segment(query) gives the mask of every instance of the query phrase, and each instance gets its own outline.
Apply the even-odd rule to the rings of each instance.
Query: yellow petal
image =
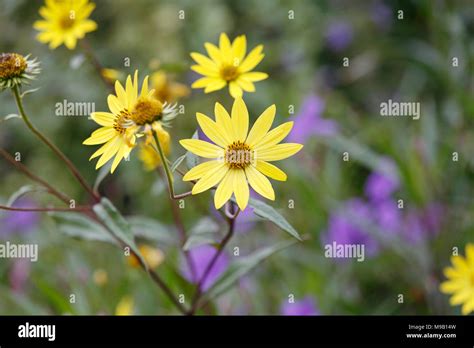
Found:
[[[264,111],[258,118],[251,129],[245,142],[251,147],[255,146],[267,133],[271,127],[275,116],[276,110],[276,106],[273,104]]]
[[[246,208],[249,198],[249,189],[245,173],[243,169],[234,170],[233,181],[233,189],[236,201],[239,207],[242,211]]]
[[[287,174],[277,167],[267,162],[259,160],[257,160],[256,166],[257,170],[261,172],[263,174],[273,179],[281,181],[287,181]]]
[[[470,243],[466,245],[466,260],[468,264],[470,269],[474,270],[474,244]]]
[[[106,151],[112,146],[114,146],[115,142],[115,138],[112,138],[112,139],[98,149],[89,159],[89,161],[101,155]],[[116,135],[116,137],[119,137],[119,135]]]
[[[116,137],[111,143],[111,144],[107,149],[102,155],[98,161],[96,165],[96,169],[98,169],[102,166],[108,161],[118,152],[124,141],[121,137]]]
[[[204,91],[206,93],[215,92],[213,91],[219,90],[226,86],[227,82],[224,80],[221,79],[217,80],[216,78],[216,82],[214,82],[208,85],[207,86]]]
[[[92,119],[93,120],[97,123],[102,126],[106,126],[111,127],[114,125],[115,116],[111,113],[107,112],[94,112],[90,114]]]
[[[440,291],[447,294],[456,292],[464,288],[465,288],[465,284],[461,281],[445,281],[447,282],[443,282],[440,286]]]
[[[215,69],[210,69],[207,67],[200,65],[193,65],[190,69],[202,75],[211,77],[218,78],[219,76],[219,74],[217,70]]]
[[[240,66],[239,65],[239,70],[242,72],[247,72],[251,70],[260,63],[264,56],[265,55],[261,53],[263,49],[263,45],[258,45],[258,46],[254,48],[244,60]]]
[[[238,59],[239,63],[242,62],[244,57],[246,53],[246,36],[244,35],[240,35],[242,36],[239,36],[235,39],[234,40],[232,44],[232,51],[234,56]]]
[[[107,99],[108,105],[109,108],[112,113],[116,115],[120,114],[121,111],[125,108],[126,108],[126,105],[122,105],[116,96],[112,95],[109,95]]]
[[[220,209],[230,198],[232,194],[233,190],[233,185],[235,170],[230,169],[226,174],[218,186],[215,193],[214,198],[214,202],[216,209]]]
[[[461,311],[463,315],[467,315],[471,313],[474,309],[474,294],[472,294],[469,300],[465,302],[465,303],[462,308],[462,311]]]
[[[65,42],[64,40],[65,45],[68,49],[72,50],[76,47],[76,43],[77,41],[76,37],[72,35],[68,35],[67,37],[66,35]]]
[[[222,54],[218,48],[218,47],[210,43],[205,43],[205,47],[207,52],[208,52],[209,57],[216,63],[220,64],[223,60]]]
[[[240,140],[238,141],[244,142],[247,137],[249,122],[249,116],[247,108],[242,98],[238,98],[234,100],[234,101],[231,113],[232,117],[231,117],[233,129],[234,129],[234,134],[236,138],[235,140]]]
[[[268,78],[268,74],[261,72],[248,72],[250,73],[245,73],[241,75],[240,74],[240,78],[253,82],[255,82],[263,80]]]
[[[149,76],[147,75],[144,80],[142,84],[141,92],[140,95],[142,96],[146,96],[149,92],[148,82],[149,80]]]
[[[286,143],[282,144],[279,144],[265,150],[261,150],[256,153],[258,160],[269,161],[275,161],[284,159],[289,157],[295,154],[303,148],[303,145],[294,143]]]
[[[234,98],[241,98],[243,94],[242,88],[234,81],[231,81],[229,84],[229,91],[230,95]]]
[[[125,90],[121,84],[117,79],[115,82],[115,89],[117,97],[121,105],[126,106],[129,108],[130,108],[130,104],[128,103],[127,96]]]
[[[124,144],[122,144],[114,158],[111,168],[111,173],[113,174],[118,165],[121,161],[126,155],[127,151],[129,147],[125,142]]]
[[[197,112],[196,117],[199,125],[201,129],[209,139],[213,141],[216,144],[224,148],[225,148],[233,142],[226,140],[225,132],[223,128],[218,124],[205,115]]]
[[[215,73],[219,72],[218,71],[218,67],[215,62],[200,53],[192,52],[191,57],[201,66]]]
[[[231,140],[231,142],[233,142],[235,138],[235,136],[234,132],[230,115],[228,113],[222,105],[216,102],[214,110],[216,122],[218,124],[224,129],[226,137],[227,140]]]
[[[450,299],[450,304],[453,306],[458,305],[470,299],[473,294],[472,290],[468,287],[464,287],[461,291],[456,292]]]
[[[244,79],[240,78],[239,78],[236,80],[235,81],[239,87],[243,90],[247,92],[255,92],[255,87],[253,83]]]
[[[467,273],[469,272],[469,268],[467,263],[463,256],[452,256],[451,258],[451,262],[454,266],[455,268],[461,272],[465,272]]]
[[[192,190],[192,194],[197,194],[207,190],[216,185],[225,175],[229,169],[228,166],[221,162],[220,165],[215,167],[214,169],[210,171],[205,175],[194,185]]]
[[[211,161],[207,161],[197,165],[191,169],[184,175],[183,180],[184,181],[188,181],[195,180],[199,179],[209,172],[214,170],[221,166],[222,162],[217,160],[213,160]]]
[[[232,54],[230,41],[228,37],[225,33],[221,33],[220,36],[219,43],[219,47],[223,57],[224,61],[230,62],[232,58]]]
[[[255,191],[264,197],[271,200],[275,200],[275,194],[272,186],[269,180],[252,165],[250,165],[245,168],[245,173],[247,177],[249,183]]]
[[[221,78],[208,77],[204,77],[195,81],[191,86],[193,88],[204,88],[211,84],[213,84],[222,80]]]
[[[205,141],[197,139],[184,139],[180,140],[180,144],[187,150],[201,157],[208,158],[218,158],[223,156],[223,149],[215,145]]]
[[[108,141],[112,138],[117,134],[116,130],[112,127],[101,127],[92,133],[90,137],[83,141],[84,146],[85,145],[95,145],[104,143]]]
[[[293,126],[293,122],[291,121],[283,124],[275,128],[269,132],[262,138],[257,142],[255,144],[255,148],[259,150],[266,149],[275,145],[282,141],[288,135],[291,130]]]

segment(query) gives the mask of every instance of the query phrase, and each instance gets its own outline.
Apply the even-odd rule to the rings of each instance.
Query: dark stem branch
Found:
[[[66,165],[74,176],[78,181],[84,188],[97,202],[100,201],[100,197],[95,193],[94,193],[92,189],[86,182],[78,170],[70,160],[63,154],[61,150],[47,139],[30,121],[24,109],[20,95],[19,90],[17,85],[12,89],[16,101],[19,112],[27,126],[32,132],[54,152]]]

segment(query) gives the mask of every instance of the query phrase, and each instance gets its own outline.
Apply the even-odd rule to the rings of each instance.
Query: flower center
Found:
[[[226,65],[221,68],[220,73],[222,78],[227,81],[231,81],[235,79],[238,75],[238,67],[237,67],[233,65]]]
[[[116,116],[115,121],[113,127],[117,132],[121,134],[125,133],[126,129],[127,128],[133,125],[133,121],[131,120],[131,116],[130,112],[126,109],[125,109],[120,112],[120,114]]]
[[[137,101],[130,116],[133,121],[138,125],[144,125],[148,123],[151,123],[158,119],[162,118],[163,105],[157,100],[153,98],[145,97],[140,97]]]
[[[254,157],[254,153],[248,145],[237,140],[227,147],[224,157],[225,163],[232,169],[243,169],[249,165],[253,161]]]
[[[21,76],[24,71],[25,71],[27,67],[27,63],[25,58],[21,55],[16,53],[2,53],[0,56],[0,79],[7,79]]]
[[[72,18],[71,14],[68,13],[68,14],[61,17],[59,21],[59,25],[62,29],[66,30],[71,28],[74,24],[76,19]]]

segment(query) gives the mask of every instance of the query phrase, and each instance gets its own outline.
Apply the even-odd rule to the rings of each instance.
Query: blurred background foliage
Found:
[[[280,163],[290,179],[286,182],[273,182],[278,197],[272,204],[307,240],[272,256],[206,309],[209,314],[288,314],[289,295],[301,304],[301,313],[342,314],[457,314],[460,310],[448,306],[447,297],[439,292],[442,268],[447,265],[454,246],[462,252],[466,243],[473,240],[474,146],[473,116],[474,10],[471,1],[256,1],[205,1],[99,0],[91,17],[100,28],[86,36],[103,66],[129,74],[138,69],[142,77],[161,67],[179,82],[190,85],[198,76],[189,69],[192,51],[204,53],[204,42],[217,43],[221,31],[232,37],[246,33],[249,49],[263,43],[265,58],[257,68],[271,76],[256,85],[256,92],[244,94],[253,120],[273,102],[277,108],[276,124],[292,119],[305,125],[310,135],[294,139],[305,143],[305,149],[296,157]],[[51,217],[20,214],[16,218],[31,224],[17,231],[5,224],[8,214],[0,212],[0,238],[4,240],[40,243],[39,262],[29,264],[15,259],[0,261],[0,314],[113,314],[121,302],[126,311],[137,314],[174,314],[176,310],[141,270],[131,267],[120,249],[103,242],[83,241],[60,233]],[[71,51],[62,46],[53,51],[36,40],[32,23],[39,18],[40,1],[0,0],[1,52],[30,53],[41,61],[42,73],[32,85],[40,90],[24,98],[31,121],[68,155],[92,184],[98,175],[89,159],[92,149],[81,144],[97,126],[85,117],[56,117],[56,102],[94,102],[97,111],[106,110],[107,89],[78,49]],[[170,234],[176,234],[164,184],[155,172],[145,172],[136,152],[103,182],[100,190],[125,214],[145,216],[159,221]],[[22,163],[83,203],[89,199],[60,162],[30,134],[20,119],[0,123],[0,145],[11,153],[20,152]],[[170,129],[172,143],[171,161],[185,153],[176,140],[190,137],[196,129],[195,112],[212,115],[216,100],[229,109],[232,101],[226,89],[209,94],[194,89],[189,97],[179,101],[186,108]],[[252,219],[230,244],[228,256],[232,263],[232,248],[239,246],[241,256],[288,237],[274,225]],[[348,241],[351,233],[375,240],[377,246],[364,262],[324,258],[324,240]],[[156,269],[176,292],[191,296],[194,287],[184,278],[177,246],[147,240],[148,245],[161,249],[165,259]],[[211,208],[209,192],[188,200],[181,211],[186,229],[191,230],[200,219],[210,216],[223,229],[224,225]],[[421,103],[421,119],[380,117],[380,103],[389,99]],[[0,163],[0,197],[4,200],[29,181],[2,159]],[[372,200],[368,179],[382,171],[386,162],[391,162],[389,179],[379,189],[392,185],[386,201]],[[0,94],[0,115],[17,112],[10,92]],[[369,215],[349,212],[345,207],[352,199],[361,200]],[[42,193],[27,195],[39,207],[53,201]],[[382,204],[403,199],[403,210],[382,209]],[[332,121],[337,130],[322,135],[325,121]],[[388,213],[389,223],[376,220]],[[69,295],[76,294],[76,304],[70,304]],[[343,161],[343,152],[349,152],[350,161]],[[349,67],[343,67],[344,57],[349,58]],[[180,193],[188,186],[178,184]],[[453,66],[453,57],[458,58],[458,66]],[[177,17],[184,9],[185,19]],[[131,67],[123,66],[128,57]],[[460,160],[453,161],[455,151]]]

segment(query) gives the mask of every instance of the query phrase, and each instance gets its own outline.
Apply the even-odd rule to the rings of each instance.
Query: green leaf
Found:
[[[115,207],[106,197],[101,199],[101,202],[94,205],[93,208],[94,211],[98,217],[116,237],[126,245],[138,256],[141,261],[146,267],[146,263],[144,259],[134,241],[134,236],[129,224],[125,219]]]
[[[27,95],[35,92],[39,90],[41,88],[37,87],[39,88],[30,89],[25,91],[21,94],[21,98],[25,97]]]
[[[385,166],[381,165],[386,162],[383,157],[374,152],[369,148],[352,139],[347,138],[342,136],[334,136],[330,137],[321,137],[320,140],[328,146],[335,150],[339,152],[350,152],[350,156],[355,160],[360,162],[365,165],[369,168],[375,171],[379,171],[386,172]],[[399,175],[399,173],[390,172],[389,175]]]
[[[171,167],[171,171],[174,172],[181,164],[186,158],[187,155],[185,154],[179,157],[178,158],[172,165]]]
[[[278,212],[271,206],[259,200],[250,197],[249,202],[249,206],[253,208],[254,214],[260,217],[270,221],[288,233],[292,236],[302,242],[302,240],[299,234],[287,220]]]
[[[182,249],[186,251],[196,247],[205,244],[212,244],[218,242],[219,238],[219,225],[215,221],[208,217],[205,217],[197,222],[197,224],[190,230],[188,239],[186,241]]]
[[[199,157],[194,154],[188,151],[187,153],[186,151],[186,164],[188,168],[189,170],[199,164]],[[198,131],[196,130],[193,135],[192,138],[193,139],[198,139]]]
[[[5,116],[0,119],[0,123],[7,121],[11,119],[18,118],[23,118],[20,115],[16,114],[9,114]]]
[[[234,263],[222,274],[208,291],[204,294],[203,299],[210,300],[219,296],[228,290],[236,282],[242,277],[251,271],[263,261],[271,255],[296,243],[296,241],[291,239],[282,241],[272,246],[266,247],[240,259]]]
[[[31,192],[47,192],[47,190],[42,187],[38,187],[31,185],[25,185],[21,187],[10,196],[8,201],[6,205],[10,207],[11,206],[20,198],[24,195]]]
[[[57,224],[57,227],[59,231],[71,237],[83,239],[110,243],[118,245],[117,242],[104,227],[81,214],[70,212],[50,212],[49,215],[54,219]]]
[[[176,237],[177,235],[175,226],[168,226],[163,224],[156,220],[147,217],[139,216],[133,216],[129,217],[126,217],[131,227],[133,234],[137,237],[143,238],[149,240],[155,241],[161,244],[171,245],[175,245],[177,242]]]

